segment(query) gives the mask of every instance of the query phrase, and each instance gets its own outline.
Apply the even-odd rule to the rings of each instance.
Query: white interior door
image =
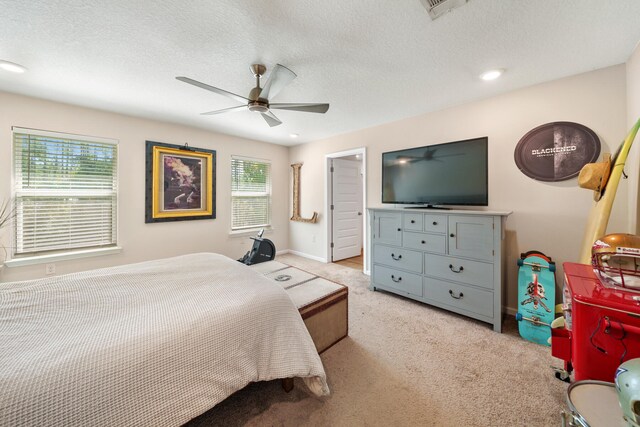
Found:
[[[361,162],[341,159],[332,159],[332,240],[333,244],[332,253],[332,261],[359,256],[362,248],[362,189]]]

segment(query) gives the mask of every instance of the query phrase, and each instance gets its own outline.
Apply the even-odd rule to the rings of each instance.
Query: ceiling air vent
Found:
[[[465,4],[469,0],[421,0],[422,4],[427,10],[432,20],[434,20],[444,14],[450,11],[455,8],[459,7]]]

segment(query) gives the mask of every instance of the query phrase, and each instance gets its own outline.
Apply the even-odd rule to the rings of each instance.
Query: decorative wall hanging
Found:
[[[186,144],[182,146],[150,141],[146,141],[146,186],[145,223],[215,218],[215,183],[216,151],[190,147]]]
[[[304,163],[298,163],[290,165],[293,169],[293,214],[290,219],[294,221],[310,223],[317,223],[318,213],[314,212],[312,218],[302,218],[300,214],[300,170],[303,164]]]
[[[595,132],[583,125],[571,122],[553,122],[536,127],[523,136],[516,146],[514,155],[516,164],[522,173],[534,179],[542,181],[561,181],[576,177],[585,164],[596,161],[600,153],[600,141]]]

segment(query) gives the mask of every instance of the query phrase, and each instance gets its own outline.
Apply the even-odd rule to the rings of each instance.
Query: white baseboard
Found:
[[[317,261],[324,263],[328,263],[327,262],[326,258],[319,257],[312,255],[292,250],[288,249],[287,250],[277,251],[275,254],[280,255],[288,253]]]

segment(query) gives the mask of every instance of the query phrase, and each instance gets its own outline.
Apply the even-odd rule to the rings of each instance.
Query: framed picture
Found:
[[[215,183],[216,151],[189,147],[187,143],[183,146],[162,143],[151,141],[146,141],[146,188],[145,223],[215,218]]]

